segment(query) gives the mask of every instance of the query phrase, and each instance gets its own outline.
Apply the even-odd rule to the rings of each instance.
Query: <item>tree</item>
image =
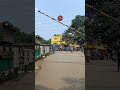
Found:
[[[74,28],[76,30],[71,30],[69,27],[68,30],[66,30],[63,34],[64,40],[71,43],[83,44],[83,43],[85,40],[85,35],[84,37],[85,33],[85,16],[78,15],[74,18],[76,19],[73,19],[70,27]],[[83,34],[78,33],[78,31],[82,33]]]
[[[115,46],[116,48],[116,44],[115,44],[120,37],[120,32],[119,27],[120,27],[117,21],[114,20],[96,11],[92,9],[89,9],[89,12],[87,9],[86,16],[89,18],[86,21],[86,35],[87,39],[93,38],[91,39],[94,40],[95,40],[110,47],[110,48],[114,49]],[[120,19],[120,11],[119,13],[120,5],[119,7],[120,1],[118,0],[106,0],[108,1],[104,0],[87,0],[86,3],[89,4],[95,8],[106,13],[115,18],[118,20]],[[88,9],[88,8],[89,7],[85,8]]]
[[[34,44],[35,40],[35,36],[34,33],[30,33],[30,34],[23,32],[21,32],[19,28],[18,30],[17,28],[15,38],[15,43],[18,44]]]
[[[40,40],[41,44],[51,44],[51,40],[49,39],[50,40],[45,40],[45,39],[38,35],[36,35],[36,39],[37,38]]]

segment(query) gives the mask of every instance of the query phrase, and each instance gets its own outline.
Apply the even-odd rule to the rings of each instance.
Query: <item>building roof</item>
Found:
[[[0,22],[0,28],[1,28],[5,30],[10,30],[14,32],[16,32],[17,28],[18,27],[16,27],[8,21],[4,21],[6,22]]]
[[[7,45],[9,45],[7,46],[12,45],[12,43],[4,41],[0,41],[0,45],[4,46],[5,44],[5,46]]]

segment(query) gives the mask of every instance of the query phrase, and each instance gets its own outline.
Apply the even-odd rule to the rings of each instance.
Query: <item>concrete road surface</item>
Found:
[[[36,90],[85,90],[85,60],[83,52],[74,52],[58,51],[60,52],[56,52],[56,53],[51,55],[46,58],[45,59],[43,63],[42,62],[42,67],[37,74],[35,78],[35,86]]]
[[[34,80],[35,75],[34,71],[30,71],[32,72],[24,73],[22,75],[18,75],[20,76],[19,79],[20,80],[15,81],[17,80],[10,80],[6,82],[4,82],[4,83],[0,85],[0,90],[35,90],[35,86],[34,88],[35,84],[35,78]]]

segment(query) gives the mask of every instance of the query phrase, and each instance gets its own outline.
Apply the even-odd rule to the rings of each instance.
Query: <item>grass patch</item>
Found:
[[[46,57],[52,54],[50,53],[52,52],[49,52],[45,54]]]

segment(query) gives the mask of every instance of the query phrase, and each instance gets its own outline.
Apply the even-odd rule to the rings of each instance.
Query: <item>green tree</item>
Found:
[[[78,15],[74,18],[76,19],[73,19],[70,27],[74,28],[76,30],[71,30],[69,27],[68,30],[65,31],[63,35],[65,41],[72,43],[83,44],[83,43],[85,40],[85,16]],[[77,31],[81,32],[83,34],[78,33]]]
[[[35,34],[33,33],[27,34],[29,33],[21,32],[19,28],[18,30],[17,28],[15,38],[15,43],[17,44],[21,44],[19,43],[24,44],[33,44],[35,41]]]
[[[36,35],[36,39],[37,38],[40,40],[41,44],[51,44],[51,40],[49,39],[50,40],[45,40],[45,39],[38,35]]]
[[[116,44],[115,44],[120,37],[120,32],[119,27],[120,27],[117,21],[114,20],[92,9],[89,9],[87,8],[89,7],[85,8],[89,10],[85,10],[87,11],[86,14],[86,15],[88,18],[86,21],[86,35],[87,39],[90,39],[90,37],[94,40],[101,42],[101,43],[106,45],[112,48],[116,47]],[[90,5],[95,7],[93,8],[97,8],[97,9],[104,12],[117,19],[118,20],[120,20],[120,11],[119,13],[120,5],[120,1],[118,0],[95,0],[92,2],[91,2],[92,0],[87,0],[86,3],[90,4]]]

